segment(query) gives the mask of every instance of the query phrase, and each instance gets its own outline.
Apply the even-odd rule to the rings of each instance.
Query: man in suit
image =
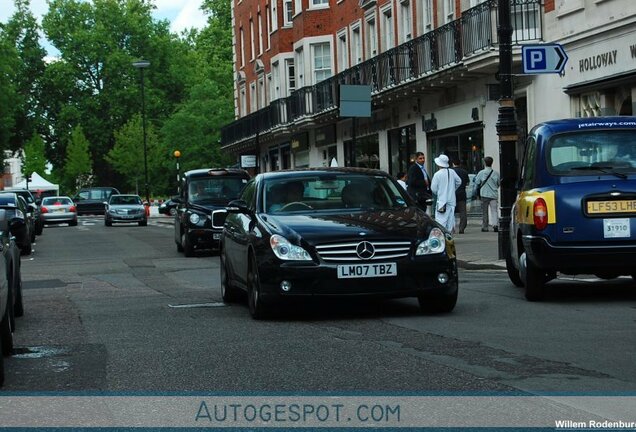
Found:
[[[415,163],[408,169],[407,180],[408,189],[407,190],[423,210],[426,210],[427,205],[425,201],[433,196],[430,188],[431,182],[430,176],[428,174],[425,167],[425,155],[421,152],[417,152],[415,156]]]

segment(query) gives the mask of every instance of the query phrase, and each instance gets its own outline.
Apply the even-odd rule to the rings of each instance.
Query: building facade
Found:
[[[237,156],[255,156],[256,172],[299,167],[337,165],[379,168],[394,175],[408,168],[416,151],[425,152],[429,169],[434,156],[443,153],[461,159],[470,172],[481,170],[484,156],[493,156],[498,169],[499,144],[496,132],[499,94],[498,0],[233,0],[235,87],[235,121],[222,130],[222,148]],[[555,118],[612,114],[632,115],[636,67],[636,2],[629,0],[511,0],[514,89],[518,137],[518,158],[528,128],[540,121]],[[564,74],[522,75],[521,44],[541,44],[549,42],[562,44],[569,57]],[[342,84],[372,86],[371,117],[355,119],[339,116],[339,89]]]

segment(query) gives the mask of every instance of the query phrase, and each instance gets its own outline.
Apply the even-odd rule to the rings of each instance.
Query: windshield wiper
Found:
[[[628,176],[626,174],[617,172],[612,170],[615,167],[609,166],[582,166],[580,167],[574,167],[570,169],[575,170],[583,170],[581,171],[589,170],[593,170],[602,172],[606,174],[610,174],[622,179],[627,179]]]

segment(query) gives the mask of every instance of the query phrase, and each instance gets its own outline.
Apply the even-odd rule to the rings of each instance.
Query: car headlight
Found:
[[[416,256],[427,255],[432,254],[436,254],[444,252],[446,243],[444,234],[442,230],[438,228],[433,228],[430,233],[428,239],[421,242],[417,247],[416,252]]]
[[[195,213],[191,213],[189,217],[189,220],[191,224],[197,225],[201,220],[201,218],[199,214]]]
[[[293,245],[285,238],[279,235],[272,235],[270,239],[270,245],[274,253],[279,259],[284,260],[307,261],[312,261],[311,257],[308,252],[301,247]]]

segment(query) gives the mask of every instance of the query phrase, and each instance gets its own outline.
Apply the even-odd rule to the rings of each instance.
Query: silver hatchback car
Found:
[[[77,211],[74,203],[70,197],[66,196],[56,196],[52,197],[45,197],[42,201],[40,208],[40,216],[43,223],[48,225],[55,224],[67,223],[71,226],[76,226],[78,223]]]

